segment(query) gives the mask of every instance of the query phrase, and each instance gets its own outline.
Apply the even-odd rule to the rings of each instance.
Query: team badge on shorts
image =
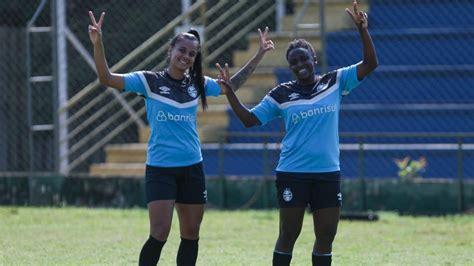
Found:
[[[191,87],[188,87],[187,91],[190,96],[194,98],[197,96],[197,91],[194,86],[189,86]]]
[[[293,195],[290,189],[289,188],[285,188],[282,195],[283,196],[283,200],[287,202],[291,201],[293,197]]]

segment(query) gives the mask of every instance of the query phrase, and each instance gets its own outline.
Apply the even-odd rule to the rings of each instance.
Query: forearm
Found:
[[[363,51],[363,60],[362,64],[366,65],[367,70],[369,73],[375,69],[378,65],[378,61],[374,45],[371,37],[369,32],[367,28],[363,29],[359,29],[360,36],[361,36]]]
[[[226,94],[226,96],[231,107],[233,111],[244,125],[246,128],[251,127],[259,124],[260,123],[253,113],[242,104],[233,91],[231,91]]]
[[[121,75],[111,73],[106,60],[104,49],[102,41],[101,41],[93,45],[94,55],[94,60],[98,77],[100,82],[102,85],[122,90],[124,86],[123,79]]]
[[[246,63],[244,67],[243,67],[235,74],[230,78],[230,83],[234,91],[237,91],[246,81],[254,71],[261,60],[263,58],[264,54],[259,51]]]
[[[98,77],[101,83],[105,83],[110,75],[110,71],[108,65],[106,61],[104,49],[102,41],[99,42],[93,45],[94,56],[94,60]]]

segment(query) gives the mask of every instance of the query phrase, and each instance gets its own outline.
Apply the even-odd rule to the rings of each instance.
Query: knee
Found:
[[[197,239],[199,238],[200,224],[189,224],[184,226],[180,229],[181,237],[187,239]]]
[[[279,239],[285,242],[290,243],[294,243],[298,237],[299,235],[299,231],[297,230],[291,229],[281,228],[279,234]]]
[[[319,232],[316,237],[316,240],[318,244],[328,246],[328,245],[330,246],[334,240],[335,239],[336,231],[330,230],[327,231]]]
[[[171,224],[167,223],[154,223],[150,224],[150,235],[156,239],[162,241],[166,241],[167,239],[171,228]]]

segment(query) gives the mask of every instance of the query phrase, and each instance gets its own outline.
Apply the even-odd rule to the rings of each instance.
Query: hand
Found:
[[[229,68],[227,63],[225,63],[225,68],[223,69],[218,62],[217,64],[216,62],[216,66],[220,73],[217,78],[217,82],[221,85],[222,92],[223,94],[227,94],[228,92],[233,91],[232,88],[231,84],[230,86],[230,81]]]
[[[89,37],[92,43],[95,44],[96,44],[101,41],[102,37],[101,27],[102,25],[105,14],[105,12],[102,12],[100,17],[99,22],[96,22],[94,15],[92,11],[89,11],[89,16],[91,20],[91,25],[88,26]]]
[[[272,41],[273,40],[267,40],[267,36],[269,28],[265,26],[265,30],[263,34],[260,28],[258,31],[260,39],[260,45],[258,53],[261,54],[263,54],[270,50],[274,49],[274,45]]]
[[[360,30],[367,29],[368,25],[368,14],[362,11],[358,11],[357,2],[357,0],[354,0],[353,5],[353,12],[348,9],[350,8],[346,8],[346,12],[349,14],[353,21],[359,29]]]

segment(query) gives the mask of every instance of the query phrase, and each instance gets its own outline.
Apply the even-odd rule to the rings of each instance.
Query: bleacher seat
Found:
[[[384,66],[382,65],[373,73],[357,88],[348,96],[343,99],[343,104],[410,104],[418,103],[429,104],[458,104],[474,103],[474,65],[470,66],[441,66],[437,67],[429,66],[420,67],[418,66],[410,67]],[[279,82],[285,82],[293,79],[291,72],[288,68],[277,68],[274,72],[278,77]]]
[[[369,22],[372,28],[387,28],[398,29],[421,28],[430,28],[437,29],[446,27],[457,28],[473,27],[474,23],[474,1],[470,0],[379,0],[371,0],[370,5]]]
[[[380,65],[474,65],[474,44],[474,24],[470,28],[430,29],[400,29],[378,30],[370,30],[371,35],[377,51],[377,54]],[[339,66],[344,66],[360,61],[362,57],[362,51],[360,37],[357,31],[327,33],[327,53],[328,65],[336,67]]]

